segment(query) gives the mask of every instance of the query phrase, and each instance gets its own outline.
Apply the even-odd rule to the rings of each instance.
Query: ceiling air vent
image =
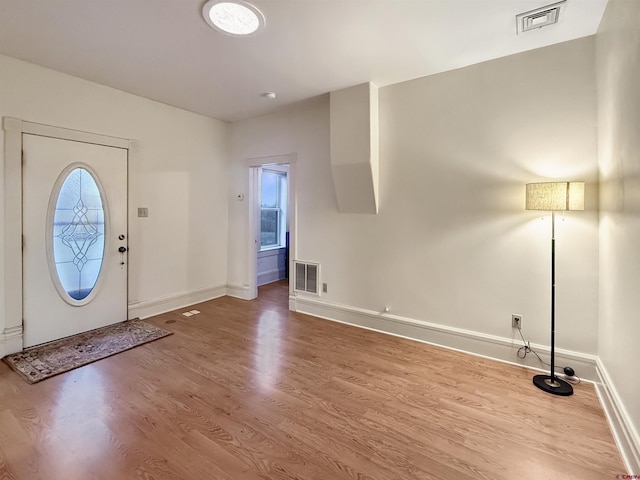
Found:
[[[541,28],[558,22],[560,14],[566,3],[566,0],[561,2],[556,3],[517,15],[516,18],[517,33],[519,34],[527,31]]]

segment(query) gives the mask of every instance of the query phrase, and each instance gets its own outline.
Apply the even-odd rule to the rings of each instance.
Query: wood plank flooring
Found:
[[[591,384],[579,384],[571,397],[553,397],[533,387],[528,370],[287,311],[287,287],[282,282],[261,287],[259,300],[249,302],[227,297],[193,306],[203,313],[188,318],[175,311],[148,320],[176,334],[31,386],[0,362],[0,479],[38,480],[143,479],[202,480],[309,479],[328,480],[353,479],[367,480],[420,479],[603,480],[626,472]]]

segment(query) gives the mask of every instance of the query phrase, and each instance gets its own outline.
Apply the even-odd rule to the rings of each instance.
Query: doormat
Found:
[[[79,334],[26,349],[21,352],[6,356],[3,360],[26,381],[33,384],[48,378],[105,358],[172,334],[173,333],[146,322],[139,320],[130,320]]]

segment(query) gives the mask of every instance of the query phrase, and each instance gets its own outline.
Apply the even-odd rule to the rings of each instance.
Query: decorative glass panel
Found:
[[[53,258],[58,279],[65,292],[73,299],[79,301],[85,299],[91,292],[95,286],[100,273],[104,254],[104,242],[105,224],[103,203],[97,183],[90,172],[83,168],[76,168],[69,173],[61,185],[57,198],[54,212],[52,237],[53,245]]]

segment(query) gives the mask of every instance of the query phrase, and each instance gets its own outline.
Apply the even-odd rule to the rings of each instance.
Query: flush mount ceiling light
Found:
[[[257,8],[250,4],[241,0],[230,1],[210,0],[205,3],[203,10],[203,16],[206,22],[213,28],[223,33],[236,36],[244,36],[254,34],[263,28],[265,24],[264,16]]]

